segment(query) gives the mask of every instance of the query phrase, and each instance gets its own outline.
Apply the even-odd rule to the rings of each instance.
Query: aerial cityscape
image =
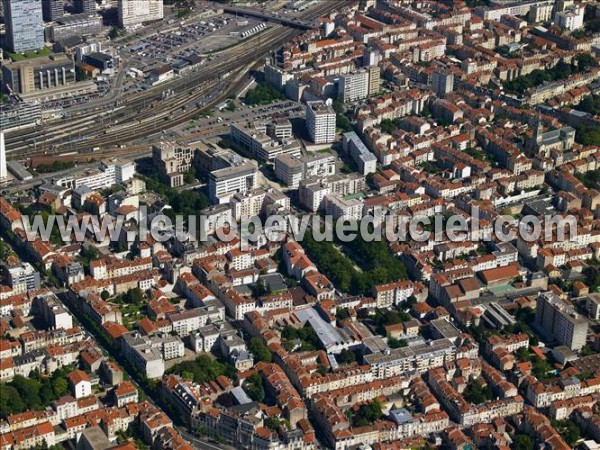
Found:
[[[0,450],[324,450],[570,450],[600,450],[600,0],[0,0]]]

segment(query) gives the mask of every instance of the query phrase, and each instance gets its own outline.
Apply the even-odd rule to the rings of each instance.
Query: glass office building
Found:
[[[16,53],[20,53],[31,50],[38,50],[44,46],[44,31],[42,11],[42,0],[3,0],[4,13],[5,19],[6,39],[9,50]]]

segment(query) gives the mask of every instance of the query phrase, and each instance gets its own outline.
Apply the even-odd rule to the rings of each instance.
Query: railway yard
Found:
[[[123,96],[93,108],[80,108],[72,114],[67,108],[59,119],[45,121],[31,128],[6,132],[6,149],[8,159],[22,160],[41,155],[93,155],[95,159],[137,150],[163,138],[163,133],[204,115],[248,83],[247,75],[254,65],[291,38],[300,33],[300,29],[276,23],[269,23],[269,28],[234,45],[211,54],[211,64],[188,72],[182,76],[149,89]],[[324,1],[298,15],[303,20],[314,20],[330,8]],[[341,6],[352,1],[340,1]]]

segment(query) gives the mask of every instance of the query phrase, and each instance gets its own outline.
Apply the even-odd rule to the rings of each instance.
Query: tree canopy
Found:
[[[248,350],[253,354],[256,361],[268,362],[272,362],[272,355],[269,349],[260,338],[255,337],[250,339],[248,346]]]
[[[245,381],[243,386],[244,390],[251,399],[258,402],[262,402],[265,398],[265,394],[262,377],[256,373],[252,375]]]
[[[361,406],[357,413],[353,418],[353,426],[365,426],[371,424],[376,421],[380,419],[383,415],[383,405],[376,399],[371,402],[367,404]]]
[[[562,420],[560,421],[552,420],[552,425],[566,442],[571,446],[574,447],[577,442],[581,437],[581,431],[576,423],[570,420]]]
[[[343,245],[354,258],[354,262],[338,250],[333,242],[317,242],[310,233],[307,233],[302,243],[305,250],[310,257],[317,265],[320,271],[325,274],[336,287],[344,292],[348,292],[355,295],[369,293],[373,285],[386,283],[407,278],[405,265],[391,253],[386,241],[381,240],[369,242],[365,241],[359,233],[355,239]],[[355,263],[363,270],[357,270],[354,264]]]
[[[552,69],[537,69],[526,75],[520,76],[505,83],[504,87],[508,93],[516,94],[522,96],[529,89],[540,85],[546,82],[568,79],[573,73],[582,73],[594,67],[596,63],[590,55],[584,54],[580,54],[575,60],[573,64],[569,64],[561,60]]]
[[[192,380],[197,383],[202,384],[210,381],[214,381],[219,376],[224,375],[230,378],[234,378],[237,372],[233,366],[221,362],[206,354],[202,354],[192,361],[184,361],[173,366],[169,371],[169,373],[177,374]]]
[[[477,405],[481,404],[485,402],[493,399],[492,391],[487,385],[483,385],[479,380],[473,380],[465,389],[463,395],[466,400],[471,403]]]
[[[600,145],[600,127],[582,126],[577,129],[576,136],[576,140],[583,145]]]
[[[255,88],[248,91],[245,96],[244,101],[247,105],[266,105],[278,100],[284,100],[285,98],[282,93],[273,87],[268,84],[264,83],[259,83]]]
[[[381,132],[391,134],[397,127],[396,123],[394,120],[390,119],[383,119],[380,124]]]
[[[299,339],[301,342],[300,350],[305,351],[311,351],[321,349],[322,344],[313,328],[308,323],[302,328],[296,329],[289,325],[282,330],[282,336],[285,341],[284,346],[289,349],[291,346],[292,342]]]
[[[600,115],[600,96],[596,95],[590,95],[583,98],[580,103],[576,107],[576,109],[589,113],[593,115]]]
[[[350,364],[356,362],[356,354],[352,351],[344,348],[336,358],[337,361],[342,364]]]
[[[534,442],[532,438],[528,435],[519,433],[515,437],[512,448],[515,450],[534,450]]]
[[[42,376],[36,372],[29,378],[18,375],[9,383],[0,383],[0,417],[5,418],[9,415],[23,412],[29,410],[37,410],[42,409],[54,401],[68,393],[68,383],[66,377],[70,370],[66,367],[54,371],[51,377]]]

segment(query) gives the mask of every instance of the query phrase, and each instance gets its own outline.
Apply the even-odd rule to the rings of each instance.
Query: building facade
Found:
[[[44,45],[44,33],[42,7],[42,0],[3,0],[4,16],[7,48],[16,53],[20,53],[32,50],[40,50]]]
[[[226,203],[234,194],[247,192],[256,188],[258,181],[258,167],[255,161],[247,160],[243,160],[233,164],[229,167],[213,171],[209,174],[209,193],[210,199],[214,204]]]
[[[336,114],[332,107],[322,101],[316,101],[314,102],[307,102],[306,113],[306,123],[308,131],[312,141],[316,144],[332,143],[335,139],[336,125]]]
[[[102,31],[102,18],[99,16],[93,16],[83,13],[62,17],[56,19],[56,23],[50,28],[50,39],[54,41],[62,40],[74,36],[84,36],[96,35]]]
[[[551,292],[541,293],[538,297],[536,311],[536,324],[542,333],[549,338],[553,338],[562,344],[567,346],[572,350],[579,350],[585,345],[588,328],[588,323],[586,319],[575,311],[574,307],[567,304],[557,296]]]
[[[118,19],[120,27],[129,27],[142,24],[143,23],[163,19],[164,15],[163,4],[163,0],[119,0],[118,5]]]
[[[15,92],[21,94],[32,94],[41,91],[59,88],[66,86],[76,84],[74,62],[64,54],[60,53],[2,65],[3,83]]]
[[[369,94],[369,73],[365,71],[360,71],[358,72],[344,75],[340,77],[339,84],[339,95],[343,100],[345,102],[350,102],[362,99],[367,98]]]
[[[357,165],[360,173],[364,175],[376,172],[377,158],[374,154],[370,152],[366,146],[354,131],[343,134],[343,143],[344,149],[353,159]]]
[[[443,98],[447,94],[453,91],[454,79],[454,74],[441,71],[435,71],[432,75],[432,88],[435,93],[438,97]]]
[[[42,6],[43,20],[46,21],[53,21],[63,16],[64,14],[64,4],[63,0],[47,0],[42,2]]]

